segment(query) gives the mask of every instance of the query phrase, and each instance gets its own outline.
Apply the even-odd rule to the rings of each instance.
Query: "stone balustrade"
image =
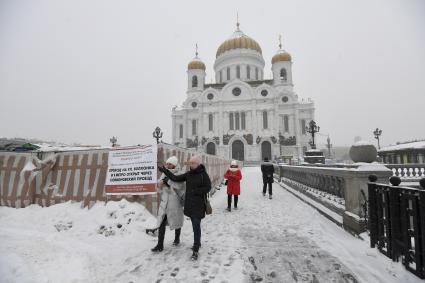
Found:
[[[364,207],[368,196],[368,177],[373,174],[377,176],[379,181],[383,183],[388,183],[388,179],[393,175],[392,171],[381,164],[359,164],[343,168],[338,168],[326,166],[301,166],[279,165],[278,177],[284,182],[288,180],[290,185],[299,184],[303,186],[298,186],[298,190],[308,187],[328,193],[344,199],[345,201],[345,210],[342,216],[344,228],[353,232],[358,233],[365,231],[366,227]]]
[[[423,163],[421,164],[385,164],[386,167],[392,170],[393,174],[393,176],[399,177],[402,181],[419,181],[420,179],[425,177],[425,164]]]

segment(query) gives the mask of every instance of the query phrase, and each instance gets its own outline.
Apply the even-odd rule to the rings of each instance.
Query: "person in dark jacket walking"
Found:
[[[267,157],[265,157],[264,160],[263,165],[262,163],[261,167],[263,182],[263,196],[267,195],[266,194],[267,189],[267,185],[268,185],[269,191],[269,199],[272,199],[272,184],[274,181],[273,175],[274,173],[274,167],[272,163],[270,162],[269,161]]]
[[[192,249],[193,250],[192,259],[197,261],[199,249],[201,246],[201,220],[205,217],[206,211],[206,201],[207,195],[211,189],[211,182],[209,176],[206,171],[205,167],[201,162],[201,156],[193,156],[189,161],[190,170],[183,174],[179,175],[175,175],[163,166],[158,169],[173,181],[178,182],[186,182],[186,190],[184,206],[184,215],[188,216],[191,219],[194,236],[194,243]]]

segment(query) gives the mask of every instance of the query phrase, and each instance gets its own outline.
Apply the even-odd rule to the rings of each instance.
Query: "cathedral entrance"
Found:
[[[240,161],[244,161],[244,145],[242,141],[238,140],[237,140],[232,143],[232,159],[238,160]]]
[[[207,144],[206,152],[207,154],[216,155],[216,151],[215,144],[212,142],[211,142]]]
[[[261,145],[261,158],[263,161],[266,156],[270,161],[272,156],[271,151],[271,146],[270,142],[266,141],[264,141]]]

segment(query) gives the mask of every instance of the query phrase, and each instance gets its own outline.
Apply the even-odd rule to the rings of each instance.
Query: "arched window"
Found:
[[[266,129],[268,128],[268,118],[267,111],[263,111],[263,128]]]
[[[258,74],[259,72],[257,66],[255,69],[255,79],[258,80]]]
[[[287,81],[287,73],[285,68],[282,68],[280,71],[280,80],[285,81]]]
[[[285,132],[289,132],[289,120],[288,115],[284,115],[284,130]]]
[[[239,80],[240,78],[240,68],[239,64],[236,68],[236,76]]]
[[[213,131],[213,114],[209,114],[208,118],[209,124],[209,131]]]
[[[233,113],[229,113],[229,128],[230,130],[234,130],[234,126]]]
[[[183,126],[181,123],[179,126],[179,138],[183,138]]]
[[[223,82],[222,81],[222,70],[220,70],[219,75],[219,83]]]
[[[240,117],[239,112],[236,112],[235,115],[235,129],[238,130],[240,129]]]
[[[197,131],[196,126],[196,120],[192,120],[192,135],[196,135]]]
[[[197,76],[193,76],[192,79],[192,87],[198,87],[198,81]]]
[[[303,119],[301,121],[301,126],[302,134],[306,134],[306,121],[307,120]]]
[[[228,67],[226,71],[227,71],[227,80],[230,80],[230,68]]]
[[[245,112],[242,112],[241,115],[241,126],[242,130],[245,130],[246,126],[246,116]]]
[[[251,75],[250,74],[250,66],[248,65],[246,70],[247,74],[247,79],[250,79]]]

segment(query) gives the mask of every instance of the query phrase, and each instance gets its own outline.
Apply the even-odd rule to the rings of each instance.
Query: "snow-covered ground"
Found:
[[[145,234],[145,228],[154,226],[155,220],[141,205],[124,202],[99,203],[89,210],[81,208],[80,203],[65,203],[46,208],[34,206],[23,209],[0,208],[0,282],[222,282],[422,282],[418,278],[406,271],[400,263],[394,263],[374,249],[369,248],[368,243],[352,236],[321,215],[315,210],[276,184],[274,186],[274,198],[270,200],[261,194],[262,186],[259,167],[243,168],[242,192],[238,210],[225,211],[227,199],[224,187],[212,197],[213,214],[202,221],[202,246],[198,262],[190,261],[190,248],[193,241],[190,221],[185,221],[181,238],[182,244],[176,248],[171,245],[174,235],[167,229],[164,252],[154,255],[150,250],[156,243],[156,238]]]

